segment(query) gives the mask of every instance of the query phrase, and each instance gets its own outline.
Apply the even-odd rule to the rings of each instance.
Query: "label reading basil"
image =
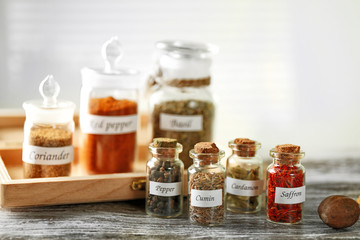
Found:
[[[300,203],[305,202],[305,186],[301,186],[303,187],[293,188],[284,188],[276,187],[275,190],[275,203],[280,204],[296,204]]]
[[[162,196],[168,196],[168,197],[181,195],[182,189],[182,183],[180,182],[169,183],[165,183],[150,181],[149,186],[149,193],[153,195]]]
[[[49,165],[60,165],[67,164],[72,162],[74,157],[74,153],[73,146],[61,147],[55,147],[57,148],[49,147],[40,147],[24,144],[23,146],[22,157],[23,162],[30,163],[30,164]]]
[[[162,130],[166,130],[184,132],[189,132],[202,131],[203,129],[203,116],[201,115],[190,115],[192,116],[176,115],[172,114],[160,113],[160,129]]]
[[[256,196],[260,195],[263,191],[263,188],[264,184],[263,180],[243,180],[235,179],[227,176],[226,181],[226,187],[227,193],[240,196]]]
[[[108,135],[123,134],[127,133],[136,132],[137,126],[137,115],[119,116],[102,116],[87,114],[82,114],[80,121],[80,126],[83,133],[94,134],[103,134]]]
[[[191,189],[191,206],[200,207],[212,207],[221,206],[223,203],[222,193],[222,189],[212,190],[199,190]]]

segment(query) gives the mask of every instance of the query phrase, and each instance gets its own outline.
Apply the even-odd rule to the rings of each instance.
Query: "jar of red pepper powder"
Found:
[[[300,151],[300,146],[289,144],[285,144],[283,145],[279,145],[270,150],[270,155],[273,159],[273,163],[267,168],[267,216],[269,221],[284,224],[292,224],[299,223],[302,219],[303,204],[305,201],[305,169],[301,164],[301,160],[305,155],[304,151]]]

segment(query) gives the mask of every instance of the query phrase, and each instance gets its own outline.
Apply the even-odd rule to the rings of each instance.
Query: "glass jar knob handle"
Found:
[[[117,37],[112,37],[112,38],[104,43],[102,47],[102,56],[105,62],[105,71],[106,73],[110,73],[117,72],[116,67],[118,61],[122,58],[123,54],[123,49],[121,44]]]
[[[58,83],[57,83],[52,75],[47,75],[44,80],[40,83],[39,87],[39,91],[41,95],[43,98],[43,106],[48,108],[55,107],[56,107],[57,99],[58,96],[60,91],[60,87]]]

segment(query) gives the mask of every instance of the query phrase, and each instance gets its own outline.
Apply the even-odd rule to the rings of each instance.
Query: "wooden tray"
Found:
[[[75,132],[74,144],[75,148],[74,161],[72,167],[72,175],[69,177],[23,179],[22,158],[23,126],[25,120],[24,111],[16,109],[11,111],[0,109],[0,206],[4,208],[13,207],[52,205],[82,203],[130,200],[144,198],[146,194],[144,190],[146,181],[146,162],[149,156],[146,125],[148,121],[147,117],[141,116],[141,127],[138,134],[144,138],[138,138],[137,155],[137,159],[134,165],[134,172],[130,173],[95,175],[84,175],[77,164],[77,149],[79,132],[78,127]],[[186,196],[187,190],[187,176],[185,173],[184,180],[184,193]],[[74,118],[76,127],[78,122],[78,116]]]
[[[144,198],[145,192],[143,189],[146,175],[144,171],[129,173],[83,176],[78,169],[78,166],[74,164],[72,171],[72,176],[68,177],[28,179],[23,179],[22,166],[21,149],[0,149],[0,189],[1,193],[0,197],[1,207],[18,207],[82,203],[113,201],[137,199]],[[139,164],[134,168],[140,170],[145,163]],[[75,156],[77,155],[75,150]]]

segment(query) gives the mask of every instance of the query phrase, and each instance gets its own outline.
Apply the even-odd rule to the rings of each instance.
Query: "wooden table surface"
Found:
[[[327,227],[319,218],[317,212],[318,205],[327,195],[342,194],[356,199],[360,193],[360,160],[356,159],[342,160],[337,161],[320,161],[304,164],[307,170],[307,195],[304,210],[304,218],[301,224],[288,226],[271,223],[267,221],[264,209],[259,214],[245,215],[240,215],[228,213],[226,222],[222,226],[212,227],[204,227],[190,224],[187,217],[187,210],[181,217],[174,219],[160,219],[147,216],[144,211],[144,200],[90,204],[68,205],[24,208],[0,209],[0,239],[121,239],[141,239],[145,238],[154,239],[186,239],[190,238],[205,239],[239,238],[252,239],[360,239],[360,221],[348,229],[338,230]]]

